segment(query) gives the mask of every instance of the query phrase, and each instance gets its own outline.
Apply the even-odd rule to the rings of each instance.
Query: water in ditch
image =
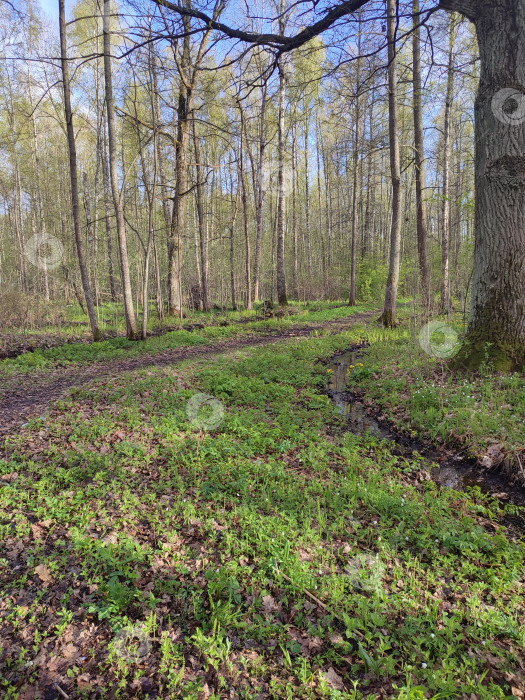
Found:
[[[351,366],[355,366],[364,356],[364,349],[354,349],[334,356],[327,365],[330,371],[326,391],[347,421],[351,432],[361,436],[366,434],[395,443],[392,451],[409,459],[417,455],[423,457],[423,465],[435,482],[442,486],[459,490],[475,487],[508,503],[525,507],[525,489],[515,486],[509,486],[504,476],[491,472],[483,472],[474,462],[464,459],[460,454],[451,454],[430,445],[421,443],[404,435],[386,422],[377,418],[363,402],[360,398],[349,391],[347,386],[348,372]]]

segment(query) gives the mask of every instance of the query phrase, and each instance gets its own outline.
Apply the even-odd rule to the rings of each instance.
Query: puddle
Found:
[[[351,432],[358,435],[369,435],[395,443],[392,452],[408,459],[417,459],[421,466],[426,469],[434,481],[444,487],[460,490],[477,487],[483,492],[515,505],[525,506],[525,489],[509,485],[504,477],[494,472],[484,472],[473,462],[465,459],[458,454],[451,455],[405,436],[386,422],[376,418],[359,398],[347,390],[348,368],[363,360],[365,348],[356,348],[334,356],[326,366],[332,370],[326,387],[326,391],[347,421]]]

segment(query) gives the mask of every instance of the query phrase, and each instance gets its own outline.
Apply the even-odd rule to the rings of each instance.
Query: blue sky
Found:
[[[50,16],[54,18],[58,16],[58,0],[39,0],[41,6],[45,13]],[[70,4],[66,1],[66,8]]]

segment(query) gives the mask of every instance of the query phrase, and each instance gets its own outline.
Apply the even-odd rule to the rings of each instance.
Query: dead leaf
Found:
[[[45,564],[41,564],[35,567],[35,572],[44,583],[47,583],[53,580],[53,575],[50,569]]]
[[[342,679],[335,671],[331,666],[327,672],[321,674],[322,676],[331,687],[338,690],[344,690],[344,684]]]
[[[265,612],[270,613],[279,610],[280,606],[276,602],[272,595],[266,595],[268,596],[263,596],[262,601],[262,606]]]

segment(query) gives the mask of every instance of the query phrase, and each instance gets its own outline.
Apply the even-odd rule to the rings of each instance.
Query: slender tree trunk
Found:
[[[420,0],[413,0],[413,23],[414,27],[412,49],[413,47],[413,109],[415,144],[414,154],[415,166],[416,210],[417,243],[423,307],[428,314],[430,308],[430,276],[428,260],[428,244],[427,217],[425,195],[426,180],[425,165],[423,119],[422,100],[421,60],[420,37]]]
[[[111,0],[104,0],[104,62],[105,90],[108,130],[109,169],[116,219],[123,290],[124,310],[128,339],[136,339],[138,335],[133,301],[129,266],[126,228],[122,198],[119,189],[116,134],[114,108],[111,57],[111,30],[110,26]]]
[[[254,293],[254,301],[260,301],[260,286],[263,236],[264,224],[264,204],[266,183],[265,182],[265,158],[266,150],[265,123],[267,100],[267,86],[266,82],[261,89],[261,107],[260,116],[259,139],[258,183],[256,198],[256,235],[254,265],[254,279],[253,283]]]
[[[239,175],[241,187],[241,194],[243,210],[243,219],[245,246],[245,266],[246,288],[246,306],[248,310],[253,309],[251,274],[251,250],[249,234],[248,203],[248,196],[244,171],[244,141],[246,130],[243,107],[240,101],[238,101],[241,122],[240,129],[241,133],[239,155]]]
[[[278,112],[278,188],[277,221],[277,292],[278,302],[280,306],[285,306],[288,304],[286,290],[285,265],[285,82],[284,67],[281,62],[279,66],[279,89]]]
[[[466,342],[456,359],[456,364],[475,368],[488,357],[498,370],[522,370],[525,363],[525,98],[525,0],[441,0],[441,7],[461,12],[474,21],[477,31],[481,68],[479,88],[475,108],[476,155],[475,160],[476,186],[475,246],[470,316]]]
[[[69,161],[72,207],[74,230],[77,252],[85,300],[94,341],[100,341],[102,336],[98,323],[90,287],[89,278],[84,251],[80,219],[80,212],[76,147],[70,96],[69,69],[67,55],[67,41],[65,15],[65,0],[59,0],[59,17],[62,75],[64,98],[64,106],[69,154]]]
[[[390,238],[390,251],[389,270],[382,321],[385,327],[394,327],[396,319],[397,292],[399,280],[401,260],[401,203],[402,199],[401,180],[401,168],[397,90],[397,63],[395,42],[396,20],[396,0],[387,0],[387,26],[389,67],[388,72],[389,114],[390,163],[392,186],[392,216]]]
[[[444,119],[443,148],[442,226],[441,302],[440,306],[442,314],[450,311],[450,225],[451,213],[450,200],[450,170],[451,148],[451,115],[454,91],[454,55],[455,33],[455,18],[453,13],[450,22],[449,47],[446,97]]]
[[[297,301],[299,298],[298,275],[298,236],[297,213],[297,133],[295,129],[293,129],[292,142],[292,218],[293,240],[293,296]]]
[[[306,110],[305,117],[305,131],[304,135],[305,151],[305,217],[306,239],[307,251],[308,273],[308,294],[307,292],[308,299],[311,299],[312,295],[313,269],[311,235],[310,199],[309,172],[309,116]]]
[[[103,140],[101,156],[102,160],[103,199],[104,203],[104,209],[108,258],[108,267],[110,288],[111,302],[117,302],[117,296],[114,264],[113,259],[113,245],[111,219],[111,188],[109,175],[107,139],[107,125],[103,123]]]
[[[357,256],[357,232],[358,216],[357,199],[360,167],[359,154],[361,144],[360,139],[361,128],[360,93],[361,67],[362,59],[358,57],[356,69],[355,117],[353,165],[352,209],[352,228],[351,251],[351,273],[349,303],[350,306],[356,306],[356,278]],[[362,34],[360,23],[358,34],[358,55],[361,56]]]
[[[202,306],[204,311],[209,311],[208,282],[207,235],[207,231],[204,210],[204,187],[201,160],[201,155],[199,138],[196,131],[196,125],[194,120],[193,125],[194,146],[196,161],[196,175],[197,179],[196,192],[197,212],[199,228],[199,241],[200,263],[201,278],[200,282]]]

